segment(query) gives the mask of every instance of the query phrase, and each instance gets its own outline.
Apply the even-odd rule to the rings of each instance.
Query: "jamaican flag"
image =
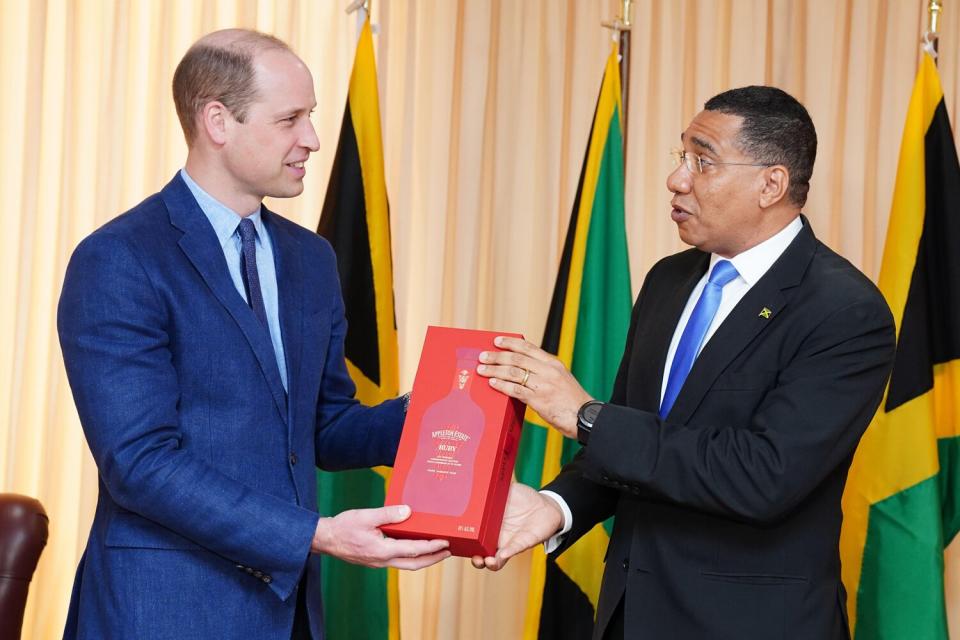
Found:
[[[960,528],[960,168],[934,59],[924,54],[913,90],[903,135],[879,285],[895,316],[898,340],[895,361],[885,398],[856,452],[843,499],[844,519],[841,540],[842,576],[847,589],[849,618],[856,640],[948,638],[944,594],[944,549]]]
[[[624,218],[624,176],[618,48],[614,45],[606,66],[545,329],[542,346],[547,351],[557,355],[592,397],[609,399],[623,350],[631,312],[631,290]],[[590,638],[610,529],[600,524],[555,560],[546,558],[540,546],[534,550],[524,638]],[[540,416],[528,409],[515,471],[519,480],[536,488],[555,478],[561,466],[572,458],[580,446],[547,426]]]
[[[390,224],[384,174],[377,81],[372,37],[369,18],[361,29],[341,131],[317,233],[328,239],[336,252],[348,326],[344,347],[348,369],[357,389],[357,398],[366,405],[377,404],[398,394],[398,345],[394,308]],[[331,640],[357,637],[391,639],[399,638],[399,603],[396,572],[392,569],[369,569],[325,557],[323,575],[326,633]],[[319,513],[334,514],[348,509],[383,505],[388,468],[330,473],[318,472]],[[363,623],[358,636],[358,621]]]

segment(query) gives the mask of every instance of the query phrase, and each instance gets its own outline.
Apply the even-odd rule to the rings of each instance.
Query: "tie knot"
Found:
[[[732,263],[726,260],[721,260],[716,263],[709,277],[709,282],[718,286],[723,287],[738,276],[738,272]]]
[[[245,242],[253,241],[256,237],[256,230],[253,221],[247,218],[243,218],[239,224],[238,231],[242,241]]]

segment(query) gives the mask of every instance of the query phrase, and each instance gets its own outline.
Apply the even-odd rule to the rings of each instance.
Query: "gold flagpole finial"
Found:
[[[939,25],[939,18],[942,11],[942,0],[929,0],[928,7],[928,32],[933,35],[938,33]]]
[[[630,31],[632,27],[632,16],[633,0],[622,0],[620,14],[616,19],[601,22],[602,26],[618,32],[625,31]]]
[[[942,11],[943,5],[942,0],[929,0],[927,5],[928,13],[928,18],[927,29],[923,34],[921,41],[923,46],[922,48],[936,60],[938,53],[938,44],[939,36],[938,32],[940,15]]]

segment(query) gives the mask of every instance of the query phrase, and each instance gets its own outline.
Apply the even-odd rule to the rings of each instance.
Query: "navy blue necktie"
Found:
[[[257,267],[255,242],[256,238],[256,232],[253,222],[245,217],[239,224],[238,231],[242,242],[241,265],[241,272],[247,295],[247,301],[264,328],[268,326],[263,299]]]
[[[671,367],[666,388],[659,412],[661,419],[668,415],[702,346],[707,332],[717,312],[721,300],[723,287],[739,275],[734,265],[725,259],[716,263],[686,325],[680,339]]]

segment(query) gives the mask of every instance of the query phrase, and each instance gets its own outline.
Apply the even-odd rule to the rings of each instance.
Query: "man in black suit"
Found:
[[[662,259],[649,271],[634,308],[626,346],[610,402],[602,404],[589,397],[557,359],[529,343],[507,338],[497,339],[504,352],[482,354],[479,370],[495,388],[524,401],[561,432],[585,445],[575,459],[540,494],[522,485],[513,485],[496,558],[474,558],[474,564],[498,570],[508,558],[542,541],[557,554],[599,522],[615,514],[594,631],[594,638],[846,638],[848,633],[838,550],[842,491],[854,449],[879,404],[895,351],[894,321],[882,295],[863,274],[816,239],[802,211],[816,154],[816,132],[805,107],[780,89],[754,86],[728,91],[711,99],[685,130],[667,186],[673,194],[671,215],[683,241],[696,248]]]

